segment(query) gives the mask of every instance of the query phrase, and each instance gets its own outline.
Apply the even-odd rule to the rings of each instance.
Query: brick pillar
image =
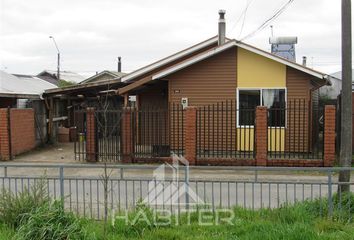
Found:
[[[185,119],[185,138],[184,142],[185,154],[185,159],[189,161],[189,165],[195,165],[196,163],[196,147],[197,141],[196,143],[197,138],[196,133],[196,126],[197,120],[196,122],[197,114],[197,108],[195,107],[188,107],[186,108]]]
[[[122,162],[125,163],[132,163],[133,161],[133,147],[132,126],[132,119],[133,115],[132,112],[132,108],[128,107],[124,107],[123,109],[122,116],[122,130],[121,134],[122,148]]]
[[[255,124],[255,141],[256,161],[256,165],[259,166],[266,166],[267,164],[267,136],[268,132],[267,121],[267,108],[262,106],[258,106],[256,109]]]
[[[0,109],[0,160],[10,160],[10,145],[9,140],[10,142],[8,127],[9,129],[8,122],[8,109],[4,108]]]
[[[324,163],[324,167],[331,167],[334,165],[335,157],[335,126],[336,118],[335,113],[336,115],[336,110],[334,105],[326,105],[325,108],[324,132],[324,157],[323,155]]]
[[[97,160],[96,137],[96,133],[95,116],[95,112],[94,108],[87,108],[86,121],[86,158],[88,162],[96,162]]]

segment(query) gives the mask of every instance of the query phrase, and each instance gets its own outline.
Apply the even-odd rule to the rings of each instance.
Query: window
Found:
[[[240,90],[239,93],[239,125],[246,126],[254,125],[254,120],[255,118],[254,113],[254,109],[258,106],[260,105],[260,97],[261,93],[260,90]]]
[[[285,100],[285,89],[263,89],[262,92],[262,105],[267,107],[268,109],[268,126],[273,127],[285,127],[285,105],[286,107]]]
[[[254,125],[255,118],[255,114],[254,109],[258,106],[265,106],[269,109],[268,114],[268,125],[274,127],[284,127],[285,123],[286,89],[238,89],[238,107],[239,111],[238,118],[238,125],[243,126],[250,126]]]

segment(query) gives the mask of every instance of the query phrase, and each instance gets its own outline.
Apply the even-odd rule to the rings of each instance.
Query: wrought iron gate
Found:
[[[122,109],[117,109],[113,110],[94,110],[95,134],[95,149],[97,161],[106,162],[119,162],[121,159],[121,131]],[[76,134],[74,145],[75,159],[81,161],[86,160],[87,154],[86,142],[87,132],[87,118],[88,116],[86,108],[81,110],[74,110],[74,122],[76,129]]]

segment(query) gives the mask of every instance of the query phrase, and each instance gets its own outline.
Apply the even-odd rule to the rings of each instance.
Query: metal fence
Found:
[[[75,128],[75,132],[73,137],[74,145],[74,150],[75,160],[83,161],[86,160],[86,109],[75,109],[73,112],[73,125]]]
[[[197,110],[197,158],[236,158],[240,159],[249,158],[254,158],[254,136],[255,109],[237,109],[235,100],[227,101],[200,107]]]
[[[121,131],[122,109],[117,109],[113,110],[94,110],[95,132],[96,156],[98,161],[105,162],[119,162],[121,159]],[[87,124],[87,109],[78,109],[74,111],[74,125],[76,129],[75,137],[74,142],[74,147],[75,159],[81,161],[86,160],[86,146]]]
[[[148,165],[106,165],[110,178],[102,178],[104,170],[104,165],[38,165],[12,164],[1,164],[0,169],[0,189],[7,189],[17,194],[39,181],[44,181],[50,196],[55,199],[64,198],[65,208],[69,211],[88,217],[99,219],[103,217],[104,209],[104,183],[107,182],[108,204],[109,212],[133,209],[139,201],[148,199],[150,207],[155,208],[169,209],[178,213],[187,207],[200,206],[206,206],[211,209],[224,208],[230,208],[234,206],[239,206],[249,209],[276,208],[289,204],[311,200],[317,200],[320,214],[324,216],[332,216],[334,212],[343,212],[351,221],[354,211],[354,200],[346,195],[336,193],[337,189],[345,185],[349,185],[350,190],[354,197],[354,182],[344,183],[338,183],[337,178],[339,171],[350,171],[353,178],[354,168],[285,168],[263,167],[186,167],[182,166],[175,169],[165,169],[165,179],[156,178],[156,170],[158,166]],[[171,185],[175,185],[177,196],[182,196],[180,192],[188,193],[172,202],[172,197],[168,198],[162,203],[149,199],[151,188],[162,192],[171,191]],[[179,170],[177,180],[174,170]]]
[[[134,157],[139,158],[168,157],[170,157],[172,153],[179,154],[183,154],[184,150],[184,110],[180,104],[170,104],[169,107],[165,107],[145,106],[138,109],[134,108],[131,115],[133,130],[134,153]]]
[[[317,108],[313,108],[307,100],[303,99],[289,99],[286,106],[281,106],[268,109],[268,156],[272,159],[276,158],[283,159],[323,159],[323,130],[324,120],[323,111]]]
[[[121,159],[121,152],[122,154],[121,147],[122,149],[121,142],[121,126],[123,113],[121,109],[114,110],[95,110],[95,120],[96,128],[95,126],[96,133],[97,155],[99,161],[108,162],[119,162]]]

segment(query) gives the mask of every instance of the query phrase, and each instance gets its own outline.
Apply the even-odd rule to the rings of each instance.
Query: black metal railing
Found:
[[[200,107],[197,110],[197,157],[200,158],[249,158],[254,158],[254,154],[255,118],[255,109],[237,109],[235,101],[230,100]]]
[[[73,112],[73,127],[75,128],[75,132],[73,137],[74,145],[74,150],[75,160],[82,161],[86,160],[86,110],[84,109],[75,109]]]
[[[305,99],[291,99],[287,101],[287,106],[273,108],[269,108],[267,112],[268,118],[268,134],[267,138],[268,148],[268,154],[269,158],[286,159],[322,159],[323,155],[323,126],[324,122],[323,111],[318,107],[314,107],[310,102]]]
[[[97,161],[106,162],[119,162],[121,159],[121,131],[122,109],[117,109],[115,110],[94,110],[95,126],[95,146]],[[83,161],[86,160],[86,154],[87,120],[87,109],[76,109],[74,112],[74,126],[75,128],[74,145],[75,160]]]
[[[139,109],[133,109],[131,115],[133,130],[134,157],[139,158],[166,157],[170,157],[172,153],[181,155],[184,151],[184,111],[179,104],[171,104],[164,107],[146,106]]]
[[[121,109],[115,110],[95,110],[95,120],[96,126],[95,124],[96,136],[96,145],[98,160],[104,162],[119,162],[121,159],[121,126],[122,118],[123,114]]]

